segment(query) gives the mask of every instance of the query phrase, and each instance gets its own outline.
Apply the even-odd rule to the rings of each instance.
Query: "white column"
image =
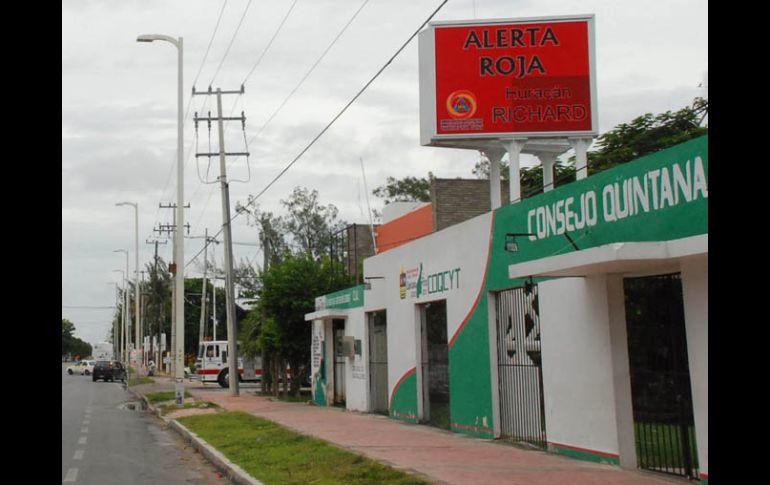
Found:
[[[503,141],[509,155],[509,184],[510,204],[520,202],[521,198],[520,173],[520,154],[528,139],[512,139],[512,140]]]
[[[685,259],[681,264],[682,283],[688,358],[689,365],[699,467],[702,479],[707,479],[708,473],[708,260],[707,256]]]
[[[502,147],[498,147],[492,146],[483,150],[483,153],[486,155],[490,162],[490,172],[489,176],[490,190],[490,196],[491,210],[494,210],[502,205],[501,198],[501,186],[500,182],[501,178],[500,171],[500,163],[505,151]]]
[[[621,275],[609,274],[607,278],[607,294],[612,355],[613,386],[615,397],[615,417],[617,425],[617,435],[620,466],[629,469],[637,469],[631,385],[630,380],[630,370],[628,348],[627,325],[625,315],[625,304],[623,279]]]
[[[587,165],[587,151],[594,140],[591,138],[577,138],[573,139],[569,139],[570,144],[576,153],[576,179],[579,180],[586,178],[588,176]]]
[[[554,168],[556,160],[556,154],[546,152],[542,152],[535,155],[541,162],[543,174],[543,191],[547,192],[554,189]]]

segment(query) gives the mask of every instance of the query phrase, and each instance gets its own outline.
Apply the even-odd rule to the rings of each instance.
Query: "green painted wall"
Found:
[[[389,413],[391,417],[404,421],[412,423],[417,423],[417,393],[416,374],[413,369],[401,382],[395,390],[390,405]]]
[[[493,433],[487,297],[488,292],[524,285],[524,279],[511,280],[508,276],[508,265],[576,251],[562,232],[567,231],[581,250],[618,242],[667,241],[708,233],[708,139],[707,135],[554,190],[495,210],[493,224],[493,237],[486,282],[477,307],[451,347],[449,354],[450,376],[450,412],[452,427],[455,431],[481,437],[491,437]],[[584,200],[589,216],[583,215],[583,228],[566,229],[568,214],[564,207],[576,210]],[[516,253],[505,251],[506,233],[537,233],[539,228],[541,237],[533,241],[526,236],[516,238],[519,248]],[[394,402],[394,409],[401,414],[417,404],[402,398]],[[580,225],[581,215],[569,217],[573,225]],[[591,210],[590,200],[596,201],[595,210]],[[538,217],[545,223],[538,227]],[[552,234],[546,233],[545,228],[551,229]],[[411,400],[416,401],[416,390]],[[624,215],[624,206],[630,210]]]

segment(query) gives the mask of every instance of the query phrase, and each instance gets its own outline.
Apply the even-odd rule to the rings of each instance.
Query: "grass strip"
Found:
[[[225,412],[221,413],[180,418],[179,422],[197,434],[254,477],[266,484],[347,484],[358,485],[395,484],[399,485],[426,484],[427,482],[364,457],[332,445],[324,441],[294,432],[270,421],[242,412]]]

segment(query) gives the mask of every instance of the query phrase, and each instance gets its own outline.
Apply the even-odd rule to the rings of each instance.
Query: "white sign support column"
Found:
[[[540,152],[535,154],[535,155],[541,162],[543,174],[543,191],[547,192],[554,189],[554,168],[556,161],[556,153]]]
[[[587,151],[594,140],[591,138],[570,138],[569,142],[576,153],[576,179],[579,180],[587,178],[588,174],[587,169]]]
[[[510,196],[509,201],[510,204],[520,202],[521,198],[520,169],[520,155],[527,141],[527,138],[515,138],[508,140],[504,140],[503,143],[505,145],[509,155],[509,192]]]
[[[498,208],[502,205],[501,192],[501,169],[500,171],[501,160],[505,153],[505,150],[501,147],[495,146],[491,146],[482,150],[481,150],[487,157],[490,162],[490,172],[489,176],[490,184],[490,196],[491,210],[494,210]]]

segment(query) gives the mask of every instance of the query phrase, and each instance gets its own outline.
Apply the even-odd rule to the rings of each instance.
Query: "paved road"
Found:
[[[227,483],[227,479],[219,478],[213,467],[191,448],[187,446],[175,432],[166,428],[163,422],[149,412],[123,409],[125,404],[135,402],[135,397],[123,389],[122,383],[93,382],[90,376],[66,375],[66,365],[62,364],[62,483],[97,484],[187,484],[202,485]]]

